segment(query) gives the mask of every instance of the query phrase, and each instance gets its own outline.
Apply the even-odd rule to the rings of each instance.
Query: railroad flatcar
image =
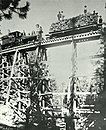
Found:
[[[101,15],[99,18],[98,13],[92,12],[94,13],[90,13],[82,14],[78,16],[72,18],[66,19],[64,19],[55,23],[53,23],[51,24],[48,36],[50,39],[55,38],[62,37],[70,35],[81,34],[79,33],[84,33],[92,31],[95,31],[99,29],[100,27],[101,29],[102,24],[102,20]]]

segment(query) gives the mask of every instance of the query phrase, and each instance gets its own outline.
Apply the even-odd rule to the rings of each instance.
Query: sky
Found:
[[[105,4],[106,0],[27,0],[28,1],[30,2],[30,11],[28,12],[27,19],[23,20],[18,18],[18,16],[16,14],[14,15],[12,20],[3,20],[0,25],[1,25],[1,29],[3,34],[4,34],[8,33],[8,29],[12,31],[18,30],[21,31],[25,30],[28,34],[29,33],[33,30],[34,30],[36,24],[38,23],[43,27],[44,33],[45,34],[47,34],[49,30],[51,23],[58,21],[57,20],[57,13],[62,10],[63,10],[65,18],[69,18],[83,13],[84,5],[87,5],[88,9],[88,11],[93,12],[91,11],[95,10],[101,15],[104,17],[105,13]],[[26,0],[25,0],[21,0],[22,2],[21,1],[20,5],[24,5],[24,4]]]
[[[27,19],[23,20],[18,18],[18,17],[15,13],[12,20],[5,20],[1,21],[1,29],[3,34],[7,34],[8,32],[8,30],[14,31],[18,30],[22,32],[24,29],[26,33],[31,33],[34,29],[36,24],[38,23],[42,26],[44,34],[44,35],[48,33],[49,31],[50,26],[52,23],[57,21],[57,15],[59,11],[63,11],[64,13],[65,18],[70,18],[74,16],[76,16],[83,13],[84,7],[86,4],[87,6],[88,12],[92,12],[95,10],[100,14],[98,15],[102,15],[105,20],[105,4],[106,0],[28,0],[30,3],[30,11],[28,12]],[[56,79],[58,86],[64,86],[66,87],[69,81],[69,78],[71,75],[72,64],[71,66],[72,47],[70,46],[65,46],[63,47],[58,47],[50,49],[48,49],[48,60],[50,68],[50,70],[52,74]],[[98,49],[99,48],[95,49],[96,45],[93,44],[93,47],[91,43],[90,49],[89,46],[88,45],[79,47],[79,52],[80,58],[82,55],[83,60],[78,61],[78,64],[80,69],[81,70],[85,69],[86,75],[89,71],[92,65],[90,63],[90,59],[89,59],[85,61],[84,59],[86,59],[86,54],[89,58],[89,55],[96,53],[96,52]],[[22,4],[23,6],[26,0],[22,0],[21,6]],[[88,49],[88,47],[89,48],[89,52]],[[82,64],[79,63],[83,62],[82,63]],[[80,73],[82,71],[78,72]]]
[[[56,80],[57,86],[58,84],[58,89],[62,92],[63,90],[64,92],[66,88],[69,87],[69,86],[71,79],[70,77],[72,76],[72,52],[73,52],[72,48],[72,44],[69,45],[61,46],[48,49],[48,61],[49,67],[51,74]],[[89,82],[90,84],[90,81],[94,74],[95,70],[97,66],[95,64],[98,59],[99,58],[94,58],[93,59],[94,55],[98,54],[101,45],[100,44],[100,40],[97,40],[93,41],[78,43],[77,46],[77,51],[76,64],[76,76],[81,80],[84,78],[82,77],[86,77],[88,83]]]

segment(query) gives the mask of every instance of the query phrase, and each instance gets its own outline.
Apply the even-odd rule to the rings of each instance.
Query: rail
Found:
[[[20,51],[26,50],[30,50],[34,49],[33,50],[37,47],[39,46],[47,48],[59,46],[71,44],[74,39],[75,44],[76,43],[84,42],[88,41],[97,40],[99,39],[101,35],[100,31],[93,31],[89,32],[80,34],[72,35],[63,37],[50,39],[41,41],[42,42],[30,42],[27,44],[14,47],[2,50],[1,50],[0,54],[4,54],[14,52],[17,50]]]

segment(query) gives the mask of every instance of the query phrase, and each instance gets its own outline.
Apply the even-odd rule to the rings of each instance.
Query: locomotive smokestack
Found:
[[[9,28],[8,30],[8,34],[11,32]]]

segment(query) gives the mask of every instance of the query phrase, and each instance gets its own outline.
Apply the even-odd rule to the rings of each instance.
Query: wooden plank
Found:
[[[10,81],[8,87],[7,95],[6,104],[8,104],[9,96],[11,87],[12,79],[11,81],[12,75],[13,77],[15,63],[17,58],[18,50],[16,50],[14,57],[13,65],[11,71],[10,77]]]
[[[41,43],[41,45],[39,45],[39,42],[32,42],[28,44],[23,45],[11,48],[6,49],[1,51],[0,54],[4,54],[14,52],[18,49],[19,51],[24,50],[28,50],[26,51],[30,50],[34,49],[34,50],[39,46],[41,46],[47,48],[59,46],[71,44],[73,35],[68,36],[64,37],[63,37],[51,39],[49,40],[43,40]],[[99,39],[101,35],[99,31],[93,31],[91,32],[85,33],[74,35],[74,42],[77,43],[84,42],[88,41],[97,40]]]

